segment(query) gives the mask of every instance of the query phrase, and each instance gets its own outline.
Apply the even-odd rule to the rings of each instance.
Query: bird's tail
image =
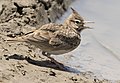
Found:
[[[25,39],[23,37],[19,37],[17,38],[10,38],[6,39],[6,42],[25,42]]]

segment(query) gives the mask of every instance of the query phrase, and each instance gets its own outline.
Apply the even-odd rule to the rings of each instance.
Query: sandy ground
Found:
[[[38,59],[37,58],[31,59],[25,58],[21,55],[14,54],[14,55],[9,56],[9,58],[4,58],[8,56],[3,55],[5,56],[2,59],[1,57],[0,64],[0,83],[110,83],[105,80],[100,81],[99,79],[94,79],[89,77],[91,76],[84,74],[73,74],[75,73],[60,70],[52,63],[49,61],[44,58],[46,57],[42,57]]]
[[[60,17],[67,8],[68,6],[67,1],[70,1],[68,0],[67,0],[63,2],[53,2],[46,2],[47,4],[41,5],[41,2],[36,2],[36,0],[27,0],[28,2],[29,3],[25,3],[24,0],[12,0],[7,2],[3,2],[5,1],[3,0],[0,2],[2,6],[0,6],[1,7],[0,12],[0,83],[110,83],[109,81],[105,80],[101,80],[97,78],[95,78],[90,75],[86,73],[76,74],[72,72],[68,71],[63,71],[57,68],[58,67],[54,64],[48,59],[41,54],[41,50],[34,47],[34,46],[26,44],[27,43],[9,43],[4,40],[8,38],[9,37],[13,37],[20,36],[26,33],[31,30],[35,29],[35,27],[39,25],[40,26],[45,23],[47,23],[51,21],[55,21],[58,17]],[[50,10],[54,10],[55,6],[58,12],[59,11],[63,13],[54,15],[52,12],[56,12],[57,11],[52,11]],[[44,10],[44,6],[47,8],[48,8],[50,9],[45,9]],[[16,2],[18,6],[16,8]],[[43,1],[47,1],[48,0],[43,0]],[[18,11],[18,9],[20,10],[22,11]],[[49,8],[49,4],[50,5],[50,8]],[[54,4],[55,5],[51,5],[52,4]],[[22,8],[24,9],[19,9]],[[22,3],[22,7],[21,5]]]

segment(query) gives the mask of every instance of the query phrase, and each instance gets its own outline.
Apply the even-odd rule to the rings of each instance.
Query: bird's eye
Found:
[[[79,20],[75,20],[75,23],[78,24],[82,21]]]
[[[79,21],[75,21],[75,23],[79,24],[80,22]]]

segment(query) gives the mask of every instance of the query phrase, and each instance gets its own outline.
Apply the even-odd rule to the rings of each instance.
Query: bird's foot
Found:
[[[53,62],[57,67],[58,65],[58,68],[62,70],[67,71],[67,67],[66,69],[65,66],[61,63],[60,63],[54,59],[55,58],[50,57],[50,54],[45,52],[43,52],[41,53],[52,61],[50,62]]]

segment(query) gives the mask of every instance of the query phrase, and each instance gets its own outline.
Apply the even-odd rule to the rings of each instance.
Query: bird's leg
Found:
[[[62,70],[66,70],[63,64],[60,63],[55,60],[54,58],[50,57],[50,54],[46,52],[43,51],[42,54],[48,58],[55,64]]]

